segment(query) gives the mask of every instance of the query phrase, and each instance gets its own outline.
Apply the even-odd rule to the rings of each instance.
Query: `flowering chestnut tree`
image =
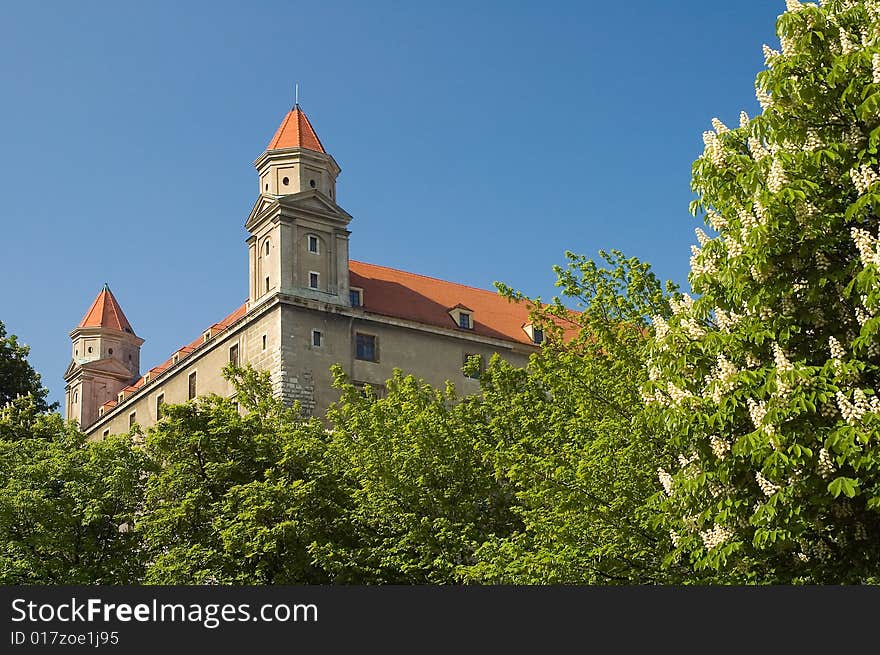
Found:
[[[877,394],[880,357],[880,270],[878,144],[880,140],[880,1],[829,0],[816,5],[789,0],[777,23],[779,49],[764,46],[766,68],[756,76],[756,93],[763,112],[752,119],[742,112],[739,126],[731,129],[713,118],[713,130],[704,133],[705,151],[693,165],[694,214],[703,217],[711,230],[697,229],[689,279],[695,296],[678,295],[670,319],[657,318],[644,396],[658,429],[670,434],[679,452],[677,466],[657,470],[663,490],[654,499],[658,524],[669,530],[671,562],[689,561],[697,571],[714,574],[719,582],[844,583],[880,581],[880,401]]]

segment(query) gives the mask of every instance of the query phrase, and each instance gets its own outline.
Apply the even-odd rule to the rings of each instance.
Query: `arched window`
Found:
[[[270,247],[270,243],[269,239],[267,239],[264,244],[264,253],[267,257],[269,255]]]

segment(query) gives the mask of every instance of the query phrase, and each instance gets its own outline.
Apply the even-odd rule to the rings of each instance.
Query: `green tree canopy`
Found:
[[[765,46],[766,68],[756,76],[757,97],[764,111],[754,119],[742,114],[739,126],[731,129],[713,119],[714,130],[704,133],[705,151],[693,166],[694,212],[705,217],[712,235],[698,228],[689,281],[698,297],[679,296],[671,319],[657,316],[646,394],[657,428],[670,434],[679,453],[674,467],[657,471],[665,491],[656,497],[657,525],[667,528],[674,552],[669,561],[681,561],[730,582],[877,582],[880,549],[880,401],[877,396],[880,349],[880,277],[878,143],[880,139],[880,5],[873,1],[828,0],[819,6],[788,0],[787,10],[777,21],[780,50]]]
[[[50,408],[46,401],[48,390],[42,386],[40,375],[31,366],[27,359],[30,350],[29,346],[18,343],[17,335],[8,335],[4,324],[0,320],[0,407],[21,396],[32,396],[38,412],[56,408],[54,403]]]

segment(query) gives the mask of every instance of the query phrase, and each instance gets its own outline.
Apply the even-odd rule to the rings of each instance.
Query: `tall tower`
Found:
[[[119,392],[139,377],[139,355],[143,339],[137,337],[109,287],[106,283],[79,324],[70,334],[72,341],[72,360],[65,373],[66,391],[65,397],[66,417],[70,420],[75,420],[82,426],[91,425],[99,416],[99,408],[109,400],[115,400]]]
[[[249,308],[279,294],[307,298],[327,303],[349,305],[348,244],[350,215],[336,204],[336,179],[342,169],[326,151],[306,115],[297,103],[286,115],[266,149],[254,163],[259,176],[259,196],[247,221],[249,256]]]

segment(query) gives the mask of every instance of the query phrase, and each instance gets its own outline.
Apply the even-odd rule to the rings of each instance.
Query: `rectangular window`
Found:
[[[110,430],[109,429],[105,429],[103,432],[103,436],[105,437],[109,436],[110,432]]]
[[[237,367],[239,364],[239,344],[234,344],[236,345],[231,346],[229,350],[229,361],[232,365]]]
[[[363,291],[360,289],[350,289],[350,303],[352,307],[361,307],[363,303]]]
[[[197,391],[197,372],[194,371],[188,375],[188,399],[192,400],[196,397]]]
[[[267,347],[267,335],[263,334],[265,335],[262,335],[262,350],[265,351]]]
[[[471,315],[466,313],[462,312],[459,315],[459,326],[464,329],[471,329]]]
[[[162,418],[162,407],[164,403],[164,394],[159,394],[156,399],[156,416],[158,420]]]
[[[310,253],[319,254],[319,241],[317,236],[313,235],[308,235],[308,249]]]
[[[309,287],[313,289],[319,289],[319,273],[315,272],[309,272]]]
[[[464,373],[465,377],[473,379],[478,379],[480,374],[485,370],[485,364],[483,356],[476,353],[467,353],[467,352],[463,354],[463,366],[467,364],[469,359],[475,356],[479,357],[479,366],[477,370],[472,374]]]
[[[270,284],[270,278],[267,276],[265,279],[265,292],[267,293],[269,292]]]
[[[356,333],[356,358],[360,360],[375,362],[378,361],[376,343],[376,337],[373,335],[369,335],[360,333]]]
[[[136,410],[135,412],[131,412],[129,415],[129,426],[130,428],[134,426],[136,422]]]
[[[535,328],[533,331],[533,339],[534,343],[539,344],[543,343],[544,339],[544,330]]]
[[[323,333],[318,330],[312,330],[312,345],[315,347],[321,347],[323,344]]]

